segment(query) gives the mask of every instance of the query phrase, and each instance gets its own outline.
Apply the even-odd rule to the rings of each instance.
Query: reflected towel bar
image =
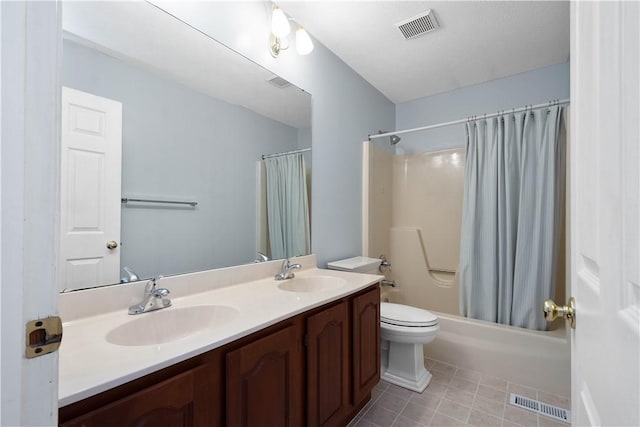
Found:
[[[128,198],[121,198],[121,203],[125,204],[129,202],[155,203],[166,204],[172,204],[189,205],[194,207],[199,203],[195,201],[181,201],[159,200],[146,199]]]

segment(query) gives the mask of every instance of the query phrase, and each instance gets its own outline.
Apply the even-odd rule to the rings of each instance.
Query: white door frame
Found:
[[[58,370],[58,352],[31,359],[25,359],[25,321],[56,315],[58,310],[58,291],[56,282],[57,224],[59,217],[59,186],[57,178],[59,171],[61,28],[61,3],[57,1],[47,2],[0,2],[0,30],[2,35],[0,49],[0,86],[2,90],[2,106],[0,110],[0,241],[1,362],[0,383],[1,410],[0,425],[53,425],[57,424]]]

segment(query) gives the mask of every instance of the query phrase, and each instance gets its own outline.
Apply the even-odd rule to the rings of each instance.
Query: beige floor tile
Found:
[[[409,402],[405,407],[401,413],[401,415],[412,420],[422,423],[427,424],[435,412],[435,408],[430,408],[413,402]]]
[[[435,412],[449,416],[465,423],[469,416],[471,409],[470,407],[467,407],[447,399],[443,399]]]
[[[553,394],[547,393],[538,390],[537,399],[548,404],[560,407],[564,409],[570,409],[570,398]]]
[[[499,401],[504,403],[506,399],[506,392],[499,390],[483,385],[478,385],[477,396],[485,398]]]
[[[502,419],[499,418],[474,409],[471,411],[468,422],[470,425],[478,427],[500,427],[502,424]]]
[[[393,411],[397,413],[401,412],[401,411],[412,396],[403,397],[397,394],[390,392],[386,391],[381,394],[379,398],[376,402],[376,404],[385,408]]]
[[[391,426],[398,414],[397,412],[392,411],[377,404],[371,407],[369,411],[363,416],[363,420],[374,423],[380,426],[386,427]]]
[[[461,422],[460,421],[440,413],[436,413],[432,419],[429,425],[433,427],[457,427],[467,425]]]
[[[478,388],[478,384],[467,380],[462,378],[454,377],[449,384],[450,389],[452,387],[463,391],[475,394]]]
[[[355,425],[354,423],[354,427],[384,427],[382,426],[372,422],[365,419],[360,419]]]
[[[559,421],[553,419],[543,415],[538,415],[538,426],[541,427],[568,427],[571,425],[568,423],[566,423]]]
[[[507,381],[497,377],[483,374],[480,381],[480,385],[485,385],[499,390],[506,391],[507,387]]]
[[[425,390],[425,392],[427,392],[441,396],[443,396],[447,389],[449,385],[448,383],[445,383],[438,380],[432,379],[432,380]]]
[[[441,400],[441,396],[427,392],[421,393],[416,393],[411,397],[410,402],[422,405],[430,408],[435,411]]]
[[[397,386],[393,384],[389,384],[387,388],[385,390],[386,393],[392,393],[400,397],[407,399],[409,399],[414,392],[410,390]]]
[[[473,408],[497,417],[502,418],[504,413],[504,403],[496,400],[487,399],[476,395],[476,398],[473,404]]]
[[[475,394],[451,387],[446,390],[444,397],[448,399],[456,402],[464,406],[471,407],[473,403],[475,398]]]
[[[454,374],[457,369],[454,365],[452,365],[438,361],[434,361],[434,362],[430,369],[434,371],[438,371],[448,373]]]
[[[507,388],[507,393],[514,393],[532,399],[537,399],[537,391],[536,389],[517,384],[513,383],[508,383]]]
[[[525,427],[537,427],[537,414],[529,411],[518,408],[512,405],[505,405],[504,419],[515,423]]]
[[[418,422],[416,421],[400,415],[395,421],[393,425],[393,427],[424,427],[428,424]]]
[[[463,369],[458,368],[460,369],[457,369],[454,376],[460,378],[476,383],[480,382],[481,375],[479,372],[471,370]]]
[[[448,372],[438,371],[432,370],[431,373],[433,377],[432,381],[433,380],[437,380],[441,382],[444,382],[449,383],[454,376],[454,372]]]
[[[435,362],[434,360],[426,357],[424,358],[425,362],[425,367],[430,370],[433,365]]]

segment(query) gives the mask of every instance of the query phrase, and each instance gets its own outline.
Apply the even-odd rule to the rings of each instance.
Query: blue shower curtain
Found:
[[[564,200],[565,154],[565,133],[562,124],[564,107],[557,106],[467,123],[466,164],[461,237],[460,271],[460,313],[468,317],[531,329],[546,330],[546,325],[542,311],[543,300],[554,296],[559,241]]]
[[[267,217],[271,255],[272,259],[288,258],[294,256],[310,254],[310,233],[308,200],[306,178],[306,169],[303,154],[296,153],[265,159],[267,194]]]

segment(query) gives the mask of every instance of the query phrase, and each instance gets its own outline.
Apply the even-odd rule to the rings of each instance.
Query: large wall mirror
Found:
[[[61,179],[60,291],[64,291],[250,263],[260,258],[258,251],[272,259],[309,253],[309,191],[311,160],[311,95],[291,84],[147,2],[65,2],[63,10],[62,132]],[[286,224],[274,225],[272,218],[288,218],[273,211],[275,204],[270,201],[277,188],[279,159],[296,165],[296,190],[307,197],[307,206],[286,206],[284,210],[295,210],[296,230]],[[298,235],[301,228],[306,241],[287,251],[275,250],[272,242]]]

